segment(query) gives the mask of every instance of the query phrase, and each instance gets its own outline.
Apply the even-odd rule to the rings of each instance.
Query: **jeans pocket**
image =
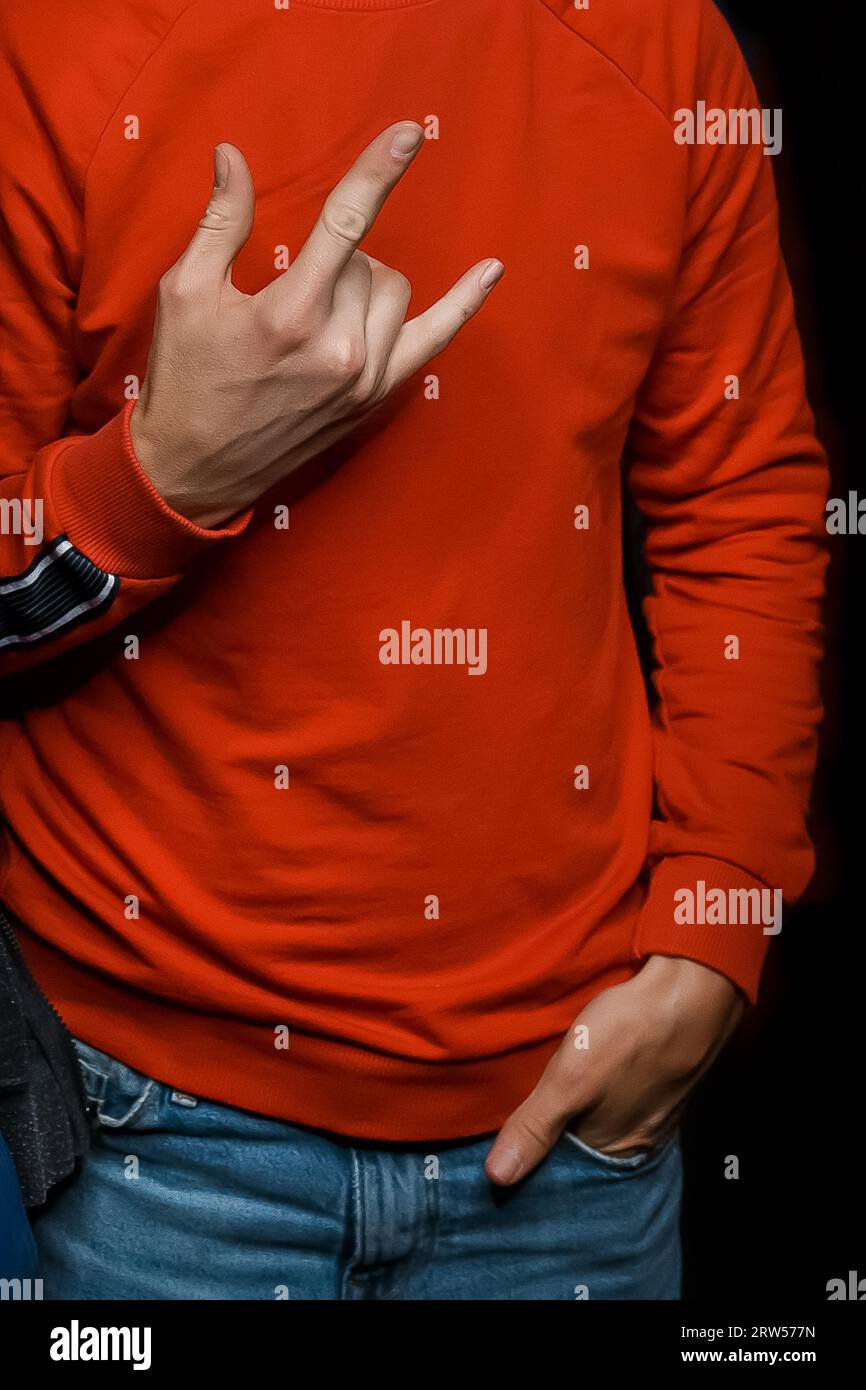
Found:
[[[113,1057],[74,1037],[73,1044],[77,1054],[89,1110],[96,1123],[107,1129],[127,1129],[143,1125],[151,1114],[159,1094],[159,1083],[135,1070]]]
[[[609,1172],[633,1173],[655,1165],[678,1140],[678,1130],[674,1129],[666,1135],[654,1146],[634,1155],[624,1156],[609,1154],[591,1147],[570,1130],[563,1131],[562,1140],[570,1145],[581,1154]]]

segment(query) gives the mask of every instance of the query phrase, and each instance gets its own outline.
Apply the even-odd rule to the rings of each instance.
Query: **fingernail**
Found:
[[[499,280],[504,272],[505,266],[499,261],[494,259],[489,263],[480,276],[479,284],[482,289],[487,290],[493,287]]]
[[[213,166],[214,164],[214,187],[219,189],[226,185],[229,171],[229,162],[225,153],[220,147],[216,147],[214,151]]]
[[[413,128],[404,128],[395,135],[391,149],[391,154],[395,157],[405,158],[412,154],[419,146],[423,138],[423,133],[419,127]]]
[[[520,1152],[515,1148],[508,1146],[497,1150],[494,1160],[489,1163],[488,1170],[498,1182],[507,1183],[514,1182],[523,1168],[523,1161]]]

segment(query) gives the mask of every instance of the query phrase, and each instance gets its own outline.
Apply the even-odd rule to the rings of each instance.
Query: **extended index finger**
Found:
[[[386,129],[369,144],[328,196],[314,227],[294,263],[291,274],[305,277],[310,287],[325,293],[332,292],[334,284],[374,222],[386,199],[411,163],[423,141],[423,130],[416,122],[402,121]]]

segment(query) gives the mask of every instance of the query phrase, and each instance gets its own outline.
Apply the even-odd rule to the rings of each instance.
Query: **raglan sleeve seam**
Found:
[[[91,169],[98,155],[103,142],[111,125],[129,94],[135,86],[146,68],[167,41],[175,27],[187,12],[195,7],[199,0],[188,0],[174,17],[168,27],[149,51],[117,98],[98,134],[89,158],[81,173],[80,180],[80,194],[82,206],[86,197],[87,184]]]

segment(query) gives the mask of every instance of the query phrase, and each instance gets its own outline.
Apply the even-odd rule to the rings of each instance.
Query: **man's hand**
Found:
[[[737,1025],[745,1003],[734,985],[716,972],[693,961],[655,956],[628,982],[601,992],[580,1014],[530,1096],[505,1122],[486,1161],[486,1173],[496,1183],[507,1185],[525,1176],[545,1157],[567,1126],[592,1148],[623,1157],[656,1145],[674,1124],[692,1087],[712,1062]]]
[[[400,122],[378,135],[328,196],[313,230],[291,266],[256,295],[244,295],[231,282],[232,265],[252,229],[255,199],[251,175],[242,154],[231,145],[218,145],[214,156],[215,181],[208,207],[188,248],[160,280],[157,316],[145,380],[129,421],[137,459],[171,508],[204,527],[214,527],[245,508],[294,469],[341,438],[399,385],[441,351],[481,306],[504,270],[497,260],[480,261],[425,313],[404,322],[412,290],[404,276],[357,250],[387,198],[423,144],[423,130],[413,122]]]

